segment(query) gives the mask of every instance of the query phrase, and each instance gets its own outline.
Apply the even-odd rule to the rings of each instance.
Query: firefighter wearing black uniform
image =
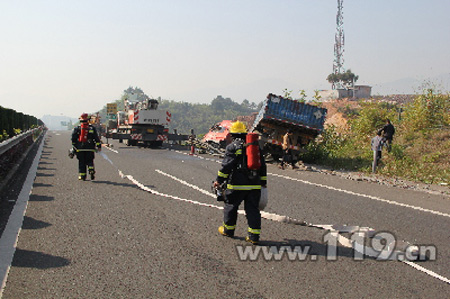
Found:
[[[75,127],[72,133],[72,145],[75,150],[77,158],[79,162],[79,180],[86,180],[87,174],[86,169],[87,167],[92,180],[94,180],[95,176],[94,159],[96,150],[101,151],[101,144],[100,139],[95,128],[90,124],[88,124],[88,116],[85,112],[79,118],[80,122],[80,126]],[[82,134],[82,129],[83,125],[87,130],[87,138],[81,142],[80,134]]]
[[[253,244],[258,244],[261,230],[261,216],[259,208],[259,202],[261,194],[261,188],[266,188],[267,184],[267,171],[265,161],[261,154],[261,166],[259,170],[251,171],[246,168],[245,159],[245,149],[244,147],[247,130],[243,122],[237,121],[230,128],[230,132],[233,139],[232,143],[227,146],[225,155],[214,186],[217,187],[227,181],[227,189],[225,192],[226,197],[224,211],[224,221],[223,225],[219,227],[219,234],[233,238],[236,226],[239,205],[244,201],[244,207],[246,214],[248,225],[248,235],[245,240]]]

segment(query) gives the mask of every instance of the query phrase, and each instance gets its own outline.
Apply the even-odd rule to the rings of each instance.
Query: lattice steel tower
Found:
[[[338,10],[336,18],[336,31],[335,38],[334,53],[333,74],[337,74],[345,72],[343,65],[344,63],[343,52],[344,54],[344,44],[345,38],[344,40],[343,17],[343,0],[337,0],[338,6]],[[341,83],[336,83],[336,86],[334,83],[332,89],[338,88],[338,89],[342,88]]]

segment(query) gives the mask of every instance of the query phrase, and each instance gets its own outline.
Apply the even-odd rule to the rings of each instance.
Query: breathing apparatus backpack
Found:
[[[261,167],[261,160],[260,156],[261,154],[259,148],[258,137],[259,137],[257,133],[248,133],[246,137],[245,151],[246,153],[245,158],[246,156],[246,165],[248,170],[252,171],[259,170]]]
[[[84,143],[86,143],[88,140],[89,125],[88,122],[81,122],[80,125],[81,131],[80,129],[80,134],[78,138],[78,141]]]

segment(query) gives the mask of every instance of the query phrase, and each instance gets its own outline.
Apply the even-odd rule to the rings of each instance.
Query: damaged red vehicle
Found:
[[[225,148],[231,141],[231,136],[229,131],[230,125],[231,127],[232,121],[230,120],[223,120],[222,122],[218,123],[211,127],[208,133],[203,137],[202,142],[208,143],[209,144],[215,147],[221,148]]]

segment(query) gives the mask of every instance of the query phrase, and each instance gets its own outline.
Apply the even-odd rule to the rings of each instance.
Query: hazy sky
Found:
[[[305,89],[310,93],[315,89],[330,89],[325,79],[332,71],[334,38],[336,29],[337,0],[149,0],[105,1],[88,0],[0,0],[0,105],[38,117],[48,114],[77,117],[83,112],[94,112],[121,96],[123,90],[130,86],[138,86],[151,96],[171,100],[208,103],[219,94],[239,102],[245,99],[259,103],[269,92],[281,94],[284,87],[295,91]],[[345,66],[360,76],[358,83],[373,85],[408,77],[422,79],[450,72],[450,0],[344,0]]]

